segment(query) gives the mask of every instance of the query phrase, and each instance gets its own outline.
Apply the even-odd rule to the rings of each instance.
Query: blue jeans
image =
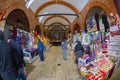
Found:
[[[18,80],[27,80],[25,75],[24,72],[24,67],[23,67],[19,69],[18,70]]]
[[[67,50],[63,50],[63,59],[66,60],[67,58],[66,59],[67,55]]]

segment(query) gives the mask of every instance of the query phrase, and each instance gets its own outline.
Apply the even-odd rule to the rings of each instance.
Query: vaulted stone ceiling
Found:
[[[25,0],[27,1],[29,5],[28,5],[32,10],[35,14],[37,17],[37,15],[46,14],[57,14],[55,13],[60,14],[79,14],[79,13],[84,7],[88,2],[90,0]],[[70,23],[72,23],[76,17],[76,16],[60,15],[51,15],[47,16],[42,16],[38,17],[39,21],[39,22],[44,24],[45,21],[45,25],[50,25],[55,22],[59,22],[65,25],[70,25]],[[51,18],[49,17],[54,16]],[[61,16],[63,17],[60,17]]]
[[[57,29],[54,30],[58,31],[60,30],[58,29],[63,29],[64,32],[64,29],[66,29],[66,31],[67,31],[71,24],[75,19],[75,18],[81,16],[79,15],[81,10],[85,7],[89,0],[25,0],[26,2],[26,6],[31,8],[32,10],[35,14],[35,16],[38,16],[39,23],[43,24],[46,29],[48,28],[53,30],[50,31],[52,31],[55,29],[52,29],[56,26],[57,27],[62,27]],[[51,25],[55,23],[56,23],[57,23],[57,25]],[[55,15],[50,15],[50,14],[54,14]],[[65,32],[64,35],[66,35]],[[64,26],[65,28],[63,28]]]

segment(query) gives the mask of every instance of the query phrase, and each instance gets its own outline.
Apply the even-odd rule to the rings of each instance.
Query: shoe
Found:
[[[67,60],[67,58],[63,59],[66,60]]]

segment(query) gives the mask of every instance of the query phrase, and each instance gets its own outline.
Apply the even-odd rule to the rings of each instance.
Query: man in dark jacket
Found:
[[[17,71],[17,70],[14,59],[13,55],[13,51],[11,46],[5,42],[4,43],[3,37],[3,33],[4,32],[0,31],[0,75],[3,79],[4,80],[16,80],[18,76]]]
[[[80,41],[76,41],[77,44],[76,45],[74,51],[76,54],[75,63],[78,63],[78,58],[82,57],[84,52],[84,49]]]
[[[26,77],[24,73],[24,66],[23,53],[22,48],[19,43],[18,43],[13,40],[13,36],[12,35],[8,35],[7,37],[7,41],[12,47],[14,51],[14,55],[16,64],[18,71],[18,80],[22,80],[20,79],[25,80],[26,80]]]

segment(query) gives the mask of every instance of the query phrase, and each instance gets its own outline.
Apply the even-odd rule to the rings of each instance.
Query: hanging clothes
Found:
[[[99,25],[99,16],[97,12],[95,15],[96,25],[97,23],[97,29],[100,30]]]
[[[108,28],[109,30],[109,23],[107,19],[107,16],[106,15],[102,15],[102,21],[104,25],[105,29],[105,31],[106,33]]]
[[[16,41],[17,29],[15,25],[12,32],[14,41]]]

